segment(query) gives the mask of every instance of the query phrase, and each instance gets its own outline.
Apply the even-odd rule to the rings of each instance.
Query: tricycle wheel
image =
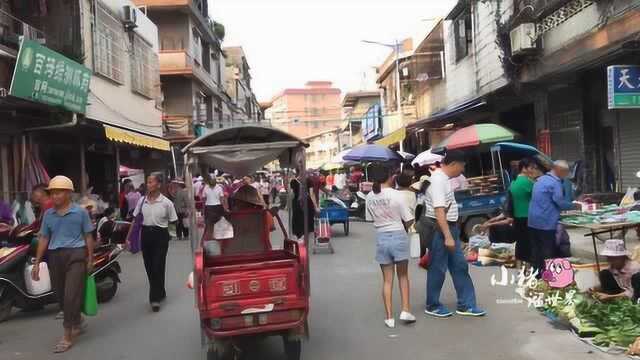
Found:
[[[14,299],[13,295],[6,286],[4,287],[0,287],[0,323],[8,319],[11,313],[14,303]]]
[[[284,348],[287,360],[299,360],[301,357],[302,341],[299,339],[292,340],[287,338],[287,336],[283,336]]]
[[[211,344],[208,348],[207,353],[206,360],[235,360],[238,358],[235,350],[233,346],[217,347]]]
[[[350,226],[349,221],[346,221],[344,224],[344,230],[345,236],[349,236]]]

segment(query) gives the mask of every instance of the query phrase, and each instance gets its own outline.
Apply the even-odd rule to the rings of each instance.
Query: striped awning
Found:
[[[138,133],[131,131],[118,128],[107,125],[103,125],[105,130],[105,134],[106,138],[112,141],[130,144],[132,145],[150,148],[165,151],[170,151],[170,143],[166,140]]]

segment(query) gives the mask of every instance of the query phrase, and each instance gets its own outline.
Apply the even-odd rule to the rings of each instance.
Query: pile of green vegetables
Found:
[[[618,346],[628,348],[640,335],[640,307],[628,299],[620,299],[609,302],[600,302],[577,292],[576,291],[572,303],[558,302],[554,305],[548,303],[540,310],[554,315],[561,319],[568,321],[580,337],[593,338],[593,343],[598,346],[607,347]],[[576,288],[570,287],[560,290],[561,299],[565,297],[567,292]],[[546,288],[545,297],[555,294],[555,290]]]
[[[595,345],[606,347],[617,345],[625,348],[632,344],[640,335],[640,307],[632,302],[628,299],[620,299],[615,301],[606,303],[591,301],[582,301],[576,305],[576,315],[581,321],[585,321],[601,331],[594,337],[593,341]]]

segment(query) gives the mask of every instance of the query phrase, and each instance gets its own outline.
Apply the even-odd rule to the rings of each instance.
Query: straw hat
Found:
[[[623,256],[629,256],[630,254],[626,249],[625,244],[623,240],[616,239],[606,240],[603,250],[600,253],[600,255],[605,256],[610,256],[614,257]]]
[[[422,186],[425,181],[430,182],[430,176],[426,175],[422,175],[424,176],[420,177],[419,181],[414,183],[410,186],[413,190],[418,191],[422,188]]]
[[[265,207],[266,205],[263,199],[258,192],[253,186],[247,185],[243,185],[236,191],[232,197],[233,199],[245,202],[251,204]]]
[[[65,190],[74,191],[74,186],[72,180],[65,176],[59,175],[51,179],[48,186],[47,190]]]

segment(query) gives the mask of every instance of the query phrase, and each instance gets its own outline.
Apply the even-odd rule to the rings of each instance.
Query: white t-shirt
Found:
[[[417,199],[416,195],[413,191],[407,190],[398,190],[402,195],[404,198],[403,203],[408,209],[411,213],[414,218],[415,218],[415,210],[417,203]]]
[[[209,185],[206,186],[204,190],[204,195],[206,200],[205,202],[205,206],[214,206],[222,204],[222,198],[224,195],[224,191],[222,185],[217,184],[212,187]]]
[[[342,174],[337,174],[335,177],[335,185],[338,189],[342,189],[346,187],[346,183],[347,177],[346,179],[346,174],[340,173]]]
[[[140,209],[142,209],[143,219],[143,226],[155,226],[165,228],[167,228],[170,222],[174,222],[178,220],[174,205],[170,200],[163,195],[161,193],[155,201],[151,202],[146,196],[140,199],[133,213],[134,217],[138,215]],[[144,200],[144,204],[140,203]]]
[[[261,181],[258,185],[258,189],[261,195],[269,195],[270,193],[270,183],[265,181]]]
[[[374,225],[378,231],[382,232],[397,231],[405,231],[403,223],[414,219],[414,215],[409,211],[409,207],[405,205],[406,199],[404,194],[397,190],[389,188],[383,188],[379,194],[375,194],[372,190],[366,197],[366,217],[368,221],[373,221]]]
[[[447,221],[454,222],[458,221],[458,208],[449,178],[442,170],[438,169],[432,174],[430,185],[425,194],[425,216],[435,219],[435,208],[444,207],[447,211]]]
[[[468,186],[466,177],[462,174],[458,176],[459,177],[449,179],[449,182],[452,188],[453,193],[454,192],[467,189]]]
[[[200,196],[201,195],[201,191],[203,191],[203,187],[204,185],[202,181],[195,181],[193,185],[194,193],[196,196]]]

